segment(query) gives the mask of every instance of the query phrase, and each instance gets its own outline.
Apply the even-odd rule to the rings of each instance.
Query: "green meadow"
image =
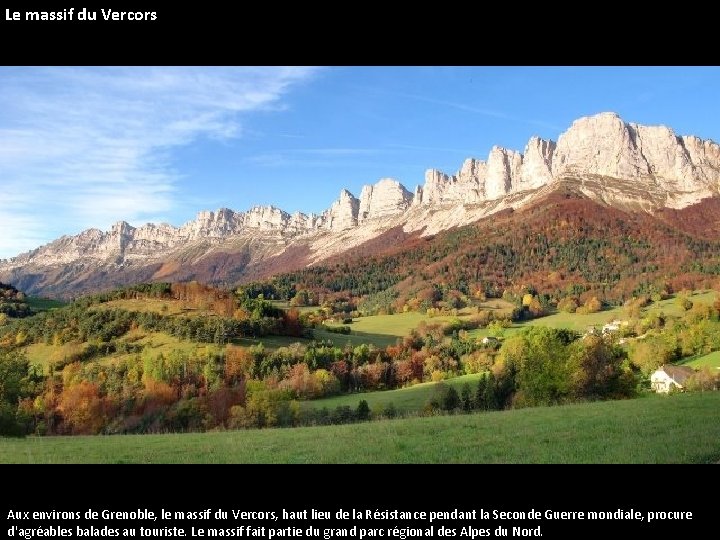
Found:
[[[694,358],[682,364],[698,369],[706,367],[720,369],[720,351],[715,351],[708,354]]]
[[[0,462],[5,463],[477,463],[716,463],[720,458],[720,391],[670,396],[656,396],[624,401],[601,402],[462,415],[387,420],[348,425],[302,428],[215,432],[192,434],[50,437],[32,437],[25,439],[0,439]]]
[[[325,407],[331,410],[341,406],[348,406],[356,408],[360,400],[366,400],[372,412],[379,413],[383,411],[385,407],[392,403],[398,413],[406,413],[419,412],[434,394],[439,384],[444,384],[454,387],[459,393],[465,384],[469,384],[473,397],[481,375],[473,374],[453,378],[442,383],[432,382],[418,384],[410,387],[393,390],[351,394],[332,397],[302,402],[302,407],[320,409]]]
[[[46,311],[62,307],[67,304],[61,301],[52,299],[35,297],[28,297],[27,302],[30,307],[36,311]]]

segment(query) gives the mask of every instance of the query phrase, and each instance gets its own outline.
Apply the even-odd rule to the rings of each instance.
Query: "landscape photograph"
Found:
[[[0,463],[239,463],[720,464],[720,189],[720,67],[365,66],[57,67],[0,67],[0,233]]]

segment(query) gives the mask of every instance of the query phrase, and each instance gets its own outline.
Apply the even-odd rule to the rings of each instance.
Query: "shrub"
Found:
[[[351,333],[351,328],[348,326],[335,326],[337,327],[330,326],[326,326],[325,328],[328,332],[333,333],[339,334],[348,335]]]
[[[360,401],[356,410],[356,415],[357,419],[361,421],[367,421],[370,417],[370,408],[366,400],[360,400]]]
[[[397,416],[397,410],[392,402],[389,402],[384,408],[382,412],[383,416],[384,416],[389,419],[394,418]]]

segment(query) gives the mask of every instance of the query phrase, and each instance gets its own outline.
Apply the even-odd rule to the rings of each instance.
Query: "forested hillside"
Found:
[[[366,419],[371,415],[360,393],[399,388],[471,374],[482,375],[476,387],[459,394],[451,387],[428,403],[425,412],[508,408],[634,396],[657,366],[718,351],[718,307],[713,292],[702,303],[691,300],[691,289],[715,287],[720,269],[720,242],[698,232],[699,224],[679,210],[657,216],[608,208],[570,191],[560,191],[532,206],[427,238],[392,231],[346,258],[238,286],[218,288],[194,282],[141,284],[80,298],[64,307],[34,314],[22,293],[6,285],[1,289],[4,320],[0,323],[1,421],[5,433],[25,434],[135,433],[337,423]],[[591,314],[623,320],[622,341],[591,333],[580,339],[585,329],[571,318]],[[300,401],[358,393],[358,409],[347,406],[332,410],[299,407]],[[414,312],[414,324],[393,335],[375,335],[372,331],[394,323],[376,315]],[[549,312],[569,317],[560,327],[544,327],[541,321]],[[679,300],[673,316],[654,308],[674,296]],[[715,227],[716,204],[708,202],[705,217],[709,227]],[[704,374],[697,387],[715,386],[714,374]]]
[[[9,318],[17,318],[26,317],[32,314],[32,310],[28,304],[25,293],[19,291],[11,285],[0,283],[0,325]]]
[[[660,218],[641,212],[627,212],[599,204],[568,190],[555,192],[547,199],[519,211],[507,211],[473,225],[441,233],[431,238],[410,238],[396,245],[375,246],[376,255],[349,256],[269,279],[267,292],[290,298],[302,289],[314,294],[341,294],[364,300],[371,311],[379,307],[387,311],[430,308],[438,301],[457,306],[474,297],[500,297],[507,291],[540,293],[548,301],[556,302],[566,297],[578,297],[581,303],[595,296],[615,306],[634,296],[706,287],[716,282],[720,273],[720,242],[702,233],[697,222],[688,218],[686,211],[665,211]],[[711,199],[704,203],[708,227],[720,222],[719,206]]]

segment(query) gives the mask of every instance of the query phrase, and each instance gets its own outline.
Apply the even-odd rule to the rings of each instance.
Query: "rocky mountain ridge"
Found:
[[[70,291],[81,276],[101,267],[110,272],[176,259],[191,265],[212,252],[244,252],[248,263],[278,255],[295,244],[307,247],[307,263],[315,262],[363,243],[396,226],[406,231],[433,234],[452,227],[470,223],[506,208],[518,208],[562,182],[574,181],[586,196],[610,205],[651,212],[663,208],[682,208],[718,193],[720,186],[720,145],[691,136],[677,136],[670,128],[626,123],[613,112],[578,119],[555,142],[532,136],[523,153],[493,146],[486,161],[469,158],[453,176],[432,168],[426,172],[424,183],[411,192],[395,179],[387,178],[363,187],[359,198],[344,189],[329,209],[320,214],[287,213],[272,206],[257,206],[243,213],[227,209],[200,212],[195,219],[179,227],[163,223],[134,227],[121,220],[106,232],[91,228],[75,236],[65,236],[45,246],[0,263],[0,280],[15,281],[29,274],[36,276],[25,288],[38,293],[45,289],[50,267],[55,281],[61,266]]]

